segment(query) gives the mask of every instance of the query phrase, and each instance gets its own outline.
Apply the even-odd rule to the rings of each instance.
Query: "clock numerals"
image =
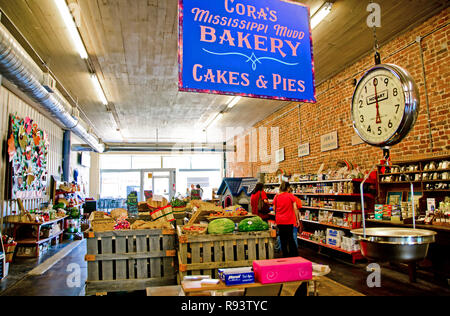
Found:
[[[410,129],[415,120],[413,116],[417,116],[418,105],[417,90],[409,73],[394,65],[377,65],[366,73],[360,80],[355,89],[352,101],[352,118],[354,123],[354,127],[363,140],[372,145],[380,147],[385,146],[394,145],[404,138],[407,132],[405,125]],[[414,120],[406,121],[403,119],[407,116],[413,118]],[[404,88],[414,86],[413,90]],[[410,109],[416,112],[411,113]]]

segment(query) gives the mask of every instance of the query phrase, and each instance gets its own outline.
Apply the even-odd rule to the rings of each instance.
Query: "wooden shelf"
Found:
[[[307,184],[305,185],[312,184],[323,184],[330,183],[349,182],[361,182],[364,180],[362,179],[334,179],[332,180],[320,180],[314,181],[308,180],[296,182],[289,182],[290,185],[296,185]],[[375,184],[375,181],[369,180],[368,180],[364,183],[369,184]],[[263,184],[268,186],[273,185],[280,185],[280,183],[266,183],[268,184]]]
[[[450,192],[450,189],[437,189],[435,190],[422,190],[425,192]]]
[[[361,213],[361,210],[354,210],[350,211],[344,210],[333,209],[325,208],[316,207],[308,206],[303,206],[303,204],[301,209],[308,209],[317,210],[328,211],[335,212],[352,213]]]
[[[411,224],[397,223],[389,221],[378,220],[372,219],[367,219],[366,222],[368,223],[385,225],[401,227],[406,227],[411,228],[414,226]],[[434,225],[416,224],[416,228],[423,229],[436,230],[441,231],[450,232],[450,226],[440,225]]]
[[[382,174],[380,172],[379,176],[386,176],[395,175],[412,174],[421,173],[424,171],[420,171],[421,170],[417,171],[413,171],[401,172],[390,173],[386,173]]]
[[[444,179],[446,180],[442,179],[438,180],[440,179],[436,180],[423,180],[420,182],[427,182],[425,183],[432,182],[438,182],[436,183],[443,182],[450,182],[450,179]]]
[[[302,219],[301,221],[309,223],[311,223],[319,225],[332,227],[337,228],[348,230],[353,230],[353,228],[346,227],[332,224],[331,223],[327,223],[314,221]]]
[[[446,172],[450,171],[450,169],[435,169],[433,170],[425,170],[421,172],[426,173],[442,172]]]
[[[388,184],[386,185],[393,184],[410,184],[411,182],[414,183],[419,184],[423,182],[425,181],[422,181],[395,181],[395,182],[393,181],[389,182],[381,181],[380,184]]]
[[[350,197],[361,197],[361,194],[357,193],[352,194],[332,193],[293,193],[294,195],[299,196],[325,196],[323,197],[327,196],[331,197],[335,196]],[[375,199],[375,197],[371,194],[366,193],[365,192],[364,197],[367,198]],[[280,193],[268,192],[264,192],[267,194],[274,195],[278,194]]]
[[[314,196],[333,196],[352,197],[361,197],[361,194],[357,193],[350,194],[338,193],[293,193],[294,195],[301,196],[307,195]],[[364,196],[366,198],[370,198],[374,199],[375,197],[371,194],[365,193]]]
[[[64,216],[66,217],[63,217],[46,222],[7,222],[10,224],[24,225],[39,226],[44,226],[48,225],[53,224],[60,221],[65,219],[69,217],[68,216]]]
[[[341,248],[326,244],[319,242],[314,241],[298,236],[299,239],[304,241],[308,242],[325,247],[338,251],[351,255],[357,255],[362,253],[359,251],[355,251],[353,252],[347,251]]]
[[[34,245],[43,243],[51,240],[59,236],[65,232],[63,231],[59,232],[59,233],[47,238],[38,240],[36,238],[32,238],[19,240],[16,241],[18,245]]]

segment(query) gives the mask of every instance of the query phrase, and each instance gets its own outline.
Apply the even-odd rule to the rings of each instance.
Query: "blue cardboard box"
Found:
[[[219,274],[219,277],[227,286],[254,283],[255,281],[255,276],[252,267],[247,267],[243,268],[221,269],[218,270]]]

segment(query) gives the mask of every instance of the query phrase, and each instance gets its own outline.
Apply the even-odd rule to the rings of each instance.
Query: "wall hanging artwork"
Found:
[[[10,122],[7,145],[8,151],[8,159],[6,179],[7,179],[6,192],[7,199],[31,199],[44,197],[46,191],[48,178],[47,163],[48,150],[49,146],[47,133],[39,129],[37,125],[28,117],[23,119],[15,115],[10,115]]]

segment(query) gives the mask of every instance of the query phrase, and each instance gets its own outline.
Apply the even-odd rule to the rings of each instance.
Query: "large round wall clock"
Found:
[[[357,84],[352,101],[352,119],[354,128],[363,141],[373,146],[382,147],[390,147],[400,142],[409,132],[413,127],[417,119],[420,104],[418,90],[416,85],[410,74],[404,69],[395,65],[389,64],[379,64],[367,71]]]

